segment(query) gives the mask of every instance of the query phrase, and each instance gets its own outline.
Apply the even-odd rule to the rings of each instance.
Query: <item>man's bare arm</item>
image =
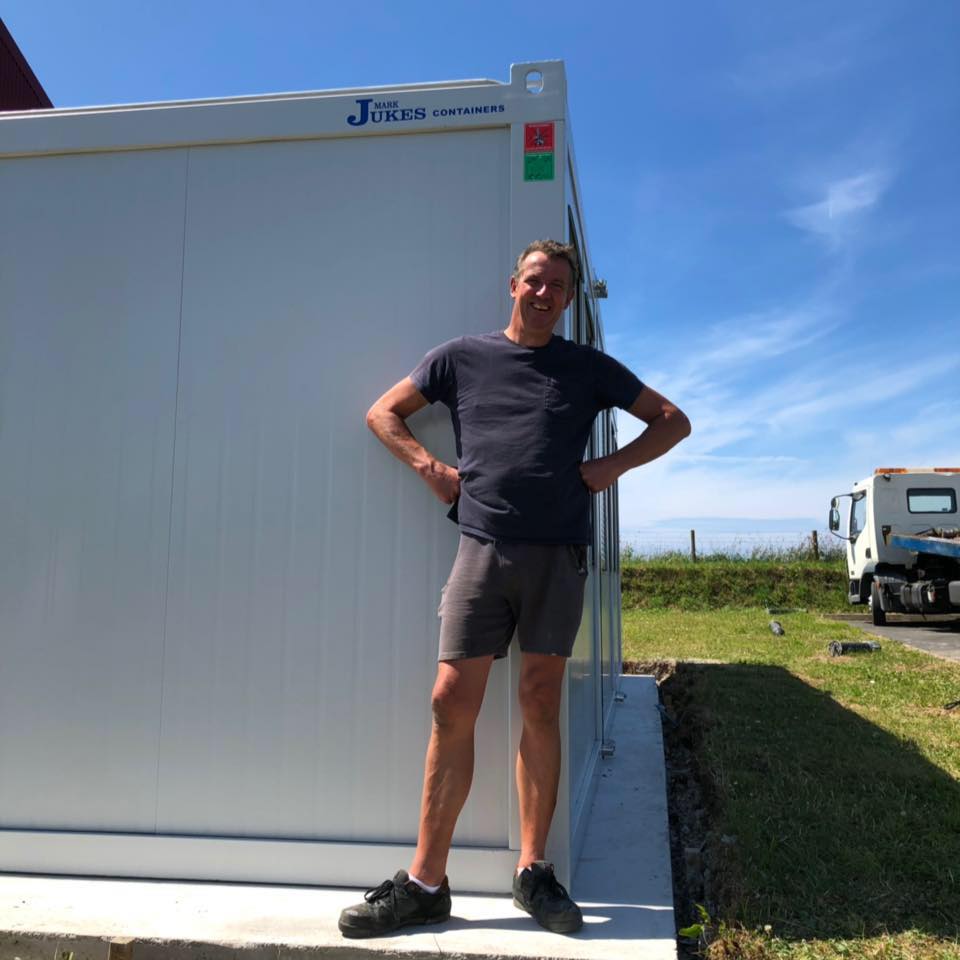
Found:
[[[434,458],[416,439],[405,422],[407,418],[427,405],[427,401],[414,385],[408,376],[391,388],[373,404],[366,416],[366,423],[382,443],[400,460],[408,465],[423,479],[438,498],[446,504],[451,504],[458,498],[460,485],[459,476],[454,468]]]
[[[667,399],[651,388],[644,386],[628,412],[648,424],[647,429],[637,438],[621,449],[607,456],[580,464],[580,473],[586,486],[594,493],[603,491],[630,469],[652,461],[665,453],[691,433],[691,425],[686,415]]]

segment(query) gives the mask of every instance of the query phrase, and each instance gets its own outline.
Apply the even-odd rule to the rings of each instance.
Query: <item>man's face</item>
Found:
[[[524,328],[533,333],[550,333],[574,295],[570,265],[561,257],[548,257],[544,252],[536,251],[527,256],[521,266],[519,278],[511,277],[510,288],[514,304],[514,314],[519,312]]]

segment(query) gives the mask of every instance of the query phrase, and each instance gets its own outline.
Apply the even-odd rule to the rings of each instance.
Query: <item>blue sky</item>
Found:
[[[950,0],[791,3],[754,0],[573,4],[462,3],[136,2],[5,0],[1,14],[57,107],[481,77],[506,80],[510,62],[558,57],[566,61],[574,136],[593,262],[611,290],[603,311],[608,350],[691,414],[694,436],[669,457],[621,480],[623,527],[640,527],[673,517],[823,518],[829,498],[881,465],[960,465],[960,5]],[[629,417],[621,416],[621,439],[636,435]]]

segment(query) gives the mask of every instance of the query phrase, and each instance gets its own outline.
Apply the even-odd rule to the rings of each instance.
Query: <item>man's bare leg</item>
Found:
[[[545,859],[545,846],[556,803],[561,761],[561,742],[559,722],[560,705],[566,658],[552,655],[523,653],[519,686],[519,697],[523,726],[516,766],[520,818],[521,848],[518,868],[526,867],[535,861]]]
[[[408,872],[430,886],[442,883],[446,871],[446,863],[456,822],[470,790],[474,763],[474,731],[493,656],[439,662],[432,698],[433,726],[427,750],[417,849]]]

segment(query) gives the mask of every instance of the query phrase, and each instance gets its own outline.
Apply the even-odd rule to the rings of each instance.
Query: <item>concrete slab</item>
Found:
[[[624,677],[625,702],[618,706],[614,722],[615,756],[600,762],[598,787],[572,891],[585,912],[585,929],[570,937],[544,932],[506,897],[454,895],[452,920],[438,927],[414,929],[397,936],[361,941],[344,941],[335,925],[341,909],[360,899],[357,890],[238,884],[0,875],[0,960],[70,960],[104,960],[108,957],[141,960],[222,960],[231,956],[252,960],[309,960],[326,957],[348,960],[383,957],[538,958],[561,960],[676,960],[663,751],[655,683],[651,677]]]

